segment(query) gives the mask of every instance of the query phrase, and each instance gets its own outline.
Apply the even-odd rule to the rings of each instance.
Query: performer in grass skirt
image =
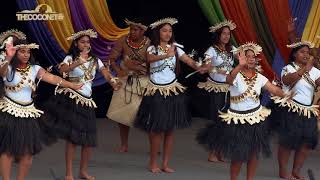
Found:
[[[310,54],[310,50],[313,46],[312,43],[305,41],[300,41],[287,46],[292,49],[289,59],[289,64],[283,68],[281,74],[284,91],[292,91],[294,94],[293,98],[289,100],[274,96],[272,98],[277,106],[276,114],[274,120],[278,126],[276,130],[278,134],[279,144],[278,154],[279,172],[279,177],[286,179],[304,179],[300,172],[309,151],[315,148],[318,142],[318,131],[317,127],[318,105],[313,105],[313,99],[315,91],[320,82],[320,72],[317,68],[313,67],[314,62],[313,58]],[[291,173],[287,171],[287,166],[291,151],[294,151],[294,156],[293,167]]]
[[[234,59],[232,51],[234,48],[231,44],[230,40],[231,36],[231,31],[236,28],[236,24],[229,20],[226,20],[211,27],[209,31],[213,33],[213,44],[208,49],[205,53],[205,62],[211,64],[214,68],[215,71],[210,72],[206,82],[198,82],[199,92],[194,96],[199,97],[193,101],[199,109],[203,111],[201,114],[203,114],[205,118],[215,122],[218,118],[218,112],[223,110],[221,109],[227,110],[229,103],[229,93],[228,95],[229,84],[226,83],[226,77],[231,71],[233,69]],[[212,162],[223,161],[221,157],[213,152],[209,152],[208,161]]]
[[[126,19],[126,24],[130,26],[130,32],[118,39],[109,56],[108,59],[112,67],[116,72],[119,79],[123,85],[119,91],[114,92],[108,110],[107,115],[108,119],[118,122],[120,133],[121,145],[118,152],[128,152],[128,145],[129,131],[132,126],[142,99],[143,91],[148,81],[148,71],[146,59],[146,51],[148,46],[149,48],[150,40],[144,34],[148,27],[142,24],[141,20],[130,21]],[[117,65],[116,60],[121,57],[120,65]]]
[[[151,45],[147,50],[147,59],[150,64],[150,82],[146,87],[142,101],[138,111],[134,126],[148,133],[151,147],[149,166],[151,172],[158,173],[162,171],[170,173],[175,171],[168,166],[173,144],[173,132],[177,129],[189,127],[191,124],[190,110],[188,108],[188,103],[185,93],[184,95],[185,88],[181,84],[177,82],[175,70],[179,71],[179,59],[191,67],[203,73],[207,70],[205,67],[198,67],[195,61],[188,57],[183,50],[175,46],[174,36],[172,29],[172,25],[177,23],[176,18],[166,18],[157,21],[150,25],[152,30]],[[157,162],[157,158],[162,138],[164,138],[164,144],[162,168],[160,169]]]
[[[233,69],[234,59],[232,51],[234,48],[231,44],[230,40],[231,36],[231,31],[236,28],[236,24],[229,20],[225,20],[209,28],[213,35],[213,44],[208,49],[205,53],[205,62],[210,64],[214,67],[215,72],[210,72],[206,82],[199,82],[198,87],[202,90],[201,94],[205,94],[205,98],[210,101],[208,104],[204,104],[206,112],[203,112],[205,118],[210,119],[208,120],[216,121],[218,117],[218,111],[226,105],[230,104],[226,100],[226,95],[228,91],[229,86],[226,82],[226,76]],[[198,107],[203,107],[203,105],[198,105]]]
[[[51,135],[45,134],[49,132],[42,129],[42,122],[47,120],[40,116],[45,113],[34,106],[32,94],[35,92],[37,86],[36,79],[42,80],[52,84],[56,84],[65,87],[76,89],[80,89],[82,85],[76,85],[65,80],[58,76],[52,75],[38,65],[35,65],[33,57],[31,53],[31,49],[36,49],[40,47],[34,43],[28,44],[25,38],[15,40],[13,47],[12,39],[6,42],[6,51],[5,58],[0,69],[0,73],[4,82],[0,88],[5,90],[0,100],[0,152],[1,156],[0,160],[1,174],[3,180],[9,180],[12,164],[15,159],[18,163],[17,179],[21,180],[25,178],[32,163],[32,157],[40,152],[43,144],[47,145],[53,142],[55,142]]]
[[[271,156],[271,151],[269,143],[269,135],[268,122],[266,119],[272,111],[261,106],[259,97],[262,87],[271,93],[279,96],[284,97],[283,91],[278,87],[270,83],[266,77],[259,73],[256,69],[257,58],[255,57],[263,50],[259,45],[250,42],[243,45],[238,48],[239,56],[239,65],[227,75],[226,82],[230,84],[230,107],[226,113],[220,112],[219,119],[216,123],[212,123],[198,133],[197,138],[198,143],[205,147],[207,150],[215,152],[222,155],[226,159],[231,160],[230,172],[231,180],[236,180],[239,174],[242,163],[247,163],[247,179],[253,179],[258,163],[258,158],[261,154],[267,156]]]
[[[91,97],[92,91],[92,83],[97,71],[100,71],[106,80],[117,90],[119,86],[117,79],[112,76],[107,68],[103,65],[102,61],[98,58],[90,51],[91,47],[91,39],[97,37],[97,33],[91,29],[83,30],[71,35],[67,40],[73,40],[68,54],[60,65],[59,69],[66,79],[72,82],[84,84],[82,89],[75,91],[69,88],[62,88],[56,89],[56,96],[51,97],[45,105],[46,109],[51,113],[47,113],[50,119],[54,119],[54,121],[48,123],[47,126],[55,130],[58,136],[66,140],[66,173],[65,180],[73,180],[74,178],[72,168],[73,159],[75,152],[76,146],[81,146],[81,156],[79,178],[91,180],[95,178],[89,175],[87,170],[90,156],[93,147],[96,147],[97,143],[97,132],[95,111],[94,110],[97,106]]]

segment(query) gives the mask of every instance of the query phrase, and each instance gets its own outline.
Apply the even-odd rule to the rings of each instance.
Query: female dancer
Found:
[[[199,82],[198,87],[202,89],[200,93],[205,95],[208,104],[204,104],[205,108],[206,118],[215,122],[218,118],[218,111],[224,107],[229,105],[229,97],[226,97],[228,92],[229,86],[226,82],[226,77],[229,72],[233,69],[234,59],[232,51],[234,47],[230,44],[231,31],[235,29],[236,25],[231,21],[227,20],[210,27],[210,32],[213,32],[213,44],[205,53],[205,61],[209,61],[209,63],[218,71],[214,72],[211,72],[208,77],[206,82]],[[213,152],[209,152],[208,161],[212,162],[223,161],[221,156],[217,155]],[[201,105],[197,105],[197,107],[202,107]]]
[[[46,136],[42,132],[40,125],[40,117],[43,111],[36,109],[33,103],[33,99],[32,95],[35,91],[37,86],[35,82],[36,78],[58,86],[61,86],[77,90],[81,88],[82,85],[76,85],[65,80],[58,76],[52,75],[38,65],[35,65],[33,57],[30,50],[40,47],[34,43],[28,44],[26,40],[15,40],[15,47],[10,41],[6,47],[6,52],[5,61],[0,69],[0,73],[4,81],[1,88],[4,89],[4,95],[0,101],[0,152],[1,156],[0,163],[2,180],[10,180],[11,165],[16,158],[19,164],[18,167],[17,180],[24,180],[32,163],[32,157],[41,151],[42,147],[42,143],[48,143],[47,139],[41,139]]]
[[[173,141],[173,133],[175,129],[189,127],[191,123],[191,119],[187,105],[187,100],[184,92],[185,88],[176,80],[176,71],[179,71],[179,59],[191,67],[203,73],[206,71],[205,67],[200,67],[196,66],[196,62],[186,55],[183,50],[174,45],[175,41],[172,29],[172,25],[177,23],[176,18],[166,18],[157,21],[150,25],[152,30],[151,45],[147,50],[147,59],[150,64],[150,82],[147,86],[135,122],[135,127],[139,128],[149,133],[150,149],[150,157],[149,168],[152,173],[158,173],[162,171],[169,173],[175,172],[169,167],[168,163],[172,151]],[[159,168],[157,162],[157,158],[162,138],[164,138],[164,144],[162,169]]]
[[[259,154],[270,155],[271,153],[269,142],[269,131],[266,119],[272,111],[261,106],[259,97],[262,87],[273,94],[284,97],[283,91],[278,87],[270,83],[266,77],[259,73],[256,69],[257,60],[256,56],[263,50],[259,45],[250,42],[243,45],[238,48],[239,54],[239,63],[227,76],[226,81],[230,86],[230,107],[226,113],[221,112],[219,116],[219,120],[200,131],[197,137],[198,143],[206,147],[209,151],[213,151],[221,155],[225,158],[231,160],[230,173],[231,180],[236,180],[240,171],[242,163],[247,162],[247,180],[252,180],[255,174],[258,161]]]
[[[79,82],[84,83],[83,89],[75,91],[69,88],[61,88],[56,90],[57,95],[53,99],[48,101],[47,108],[50,109],[51,116],[55,116],[55,122],[52,123],[53,128],[59,136],[66,140],[66,150],[65,154],[66,162],[66,180],[73,180],[74,178],[72,170],[73,157],[75,153],[76,145],[81,146],[81,156],[79,178],[91,180],[95,177],[88,175],[87,169],[89,158],[93,147],[97,146],[97,133],[95,112],[96,104],[91,98],[92,90],[92,82],[98,70],[100,71],[106,80],[110,82],[114,89],[118,91],[119,85],[116,80],[104,66],[100,59],[98,58],[90,51],[91,47],[91,38],[96,38],[98,34],[91,29],[80,31],[67,38],[69,40],[73,40],[68,54],[60,65],[60,71],[70,82]]]
[[[279,137],[278,159],[279,169],[279,177],[286,179],[304,179],[304,177],[299,173],[310,150],[316,147],[318,140],[317,120],[318,112],[317,106],[313,105],[312,104],[313,99],[316,88],[320,85],[320,71],[313,66],[314,62],[313,58],[310,54],[310,49],[314,46],[309,42],[304,41],[300,42],[297,42],[287,46],[292,49],[291,53],[289,57],[290,63],[282,69],[282,74],[283,90],[286,91],[292,90],[295,94],[291,100],[282,99],[279,97],[272,97],[279,106],[277,112],[278,126],[277,130]],[[294,155],[293,168],[290,174],[287,171],[287,166],[291,151],[295,151]]]

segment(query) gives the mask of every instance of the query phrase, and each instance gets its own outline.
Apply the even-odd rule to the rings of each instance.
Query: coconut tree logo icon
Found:
[[[47,4],[40,4],[33,10],[22,10],[21,12],[17,12],[16,16],[19,21],[38,20],[63,20],[64,17],[62,13],[59,13],[55,11]]]

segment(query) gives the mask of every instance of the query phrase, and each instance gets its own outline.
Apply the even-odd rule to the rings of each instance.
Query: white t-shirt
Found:
[[[245,81],[245,77],[240,73],[239,72],[234,80],[233,85],[229,87],[230,95],[231,96],[238,96],[242,94],[247,90],[248,86]],[[253,109],[259,106],[260,104],[260,100],[256,101],[254,101],[254,99],[250,97],[247,97],[242,101],[238,103],[230,102],[230,108],[234,110],[241,111],[245,111]],[[261,89],[268,81],[268,79],[264,76],[262,74],[258,73],[257,76],[257,78],[253,87],[253,90],[257,92],[258,97],[261,93]]]
[[[301,78],[295,85],[292,90],[296,93],[293,99],[298,102],[305,105],[311,105],[312,101],[313,101],[314,91],[315,91],[314,87],[303,78]],[[282,77],[287,74],[297,72],[297,71],[299,68],[298,66],[293,63],[294,66],[296,66],[296,70],[291,64],[289,64],[282,69],[281,76]],[[314,81],[316,81],[319,77],[320,79],[320,70],[314,67],[312,67],[312,68],[309,72],[310,78]],[[287,92],[289,91],[290,87],[284,85],[283,88],[284,91]]]
[[[155,83],[158,84],[166,84],[171,82],[176,79],[175,69],[176,63],[176,57],[174,56],[162,60],[150,63],[150,80]],[[156,50],[155,46],[149,46],[147,49],[147,53],[157,55],[164,55],[167,53],[158,48]],[[185,52],[181,49],[178,46],[177,49],[177,53],[179,59]]]
[[[76,91],[83,95],[87,97],[91,97],[92,91],[92,82],[94,81],[90,81],[84,82],[83,78],[80,78],[83,80],[80,82],[84,83],[83,87],[79,90]],[[84,76],[84,72],[78,65],[77,67],[73,69],[73,70],[69,72],[69,77],[82,77]],[[63,61],[64,63],[69,64],[71,61],[72,63],[72,56],[68,55],[68,57],[67,55]],[[97,67],[100,71],[104,66],[101,60],[98,57],[97,61],[98,67]],[[89,67],[91,63],[96,63],[92,61],[90,61],[83,64],[87,69]],[[96,74],[96,68],[93,68],[93,69],[91,73],[94,78]]]
[[[211,46],[208,49],[205,53],[204,55],[206,60],[207,59],[210,58],[211,60],[212,65],[226,71],[231,72],[234,62],[233,53],[227,53],[229,54],[218,52],[217,52],[218,50]],[[219,82],[226,82],[226,76],[225,74],[215,73],[211,73],[209,74],[212,79]],[[233,49],[236,47],[232,46],[232,50]]]
[[[10,91],[5,91],[5,95],[14,101],[19,102],[27,103],[31,103],[33,101],[32,98],[32,89],[31,87],[24,84],[23,88],[19,91],[18,92]],[[12,67],[10,64],[8,67],[7,76],[3,78],[5,86],[14,86],[18,84],[21,80],[21,76],[20,72],[16,71],[15,72],[13,79],[12,78]],[[30,69],[31,73],[30,74],[27,78],[28,78],[32,81],[35,82],[38,72],[41,68],[39,65],[31,65]]]

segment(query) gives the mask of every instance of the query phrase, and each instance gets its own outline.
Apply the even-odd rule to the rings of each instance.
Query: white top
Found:
[[[176,56],[174,56],[162,60],[150,63],[150,79],[153,83],[160,84],[167,84],[171,82],[176,79],[175,69],[176,63]],[[168,54],[159,48],[156,49],[155,46],[151,46],[147,48],[147,52],[150,54],[159,55],[163,55]],[[177,55],[179,59],[185,52],[181,49],[178,47],[176,47],[177,51]],[[167,47],[170,48],[170,45]]]
[[[68,73],[69,75],[69,77],[80,77],[82,83],[84,83],[83,87],[79,90],[76,91],[87,97],[91,97],[92,91],[92,87],[93,79],[89,80],[85,80],[85,78],[83,78],[85,74],[85,71],[78,66]],[[68,64],[72,62],[72,56],[69,55],[65,57],[66,58],[62,61],[67,64]],[[98,69],[101,70],[101,68],[104,68],[104,66],[102,62],[98,57],[97,60]],[[89,68],[90,64],[95,62],[93,61],[89,61],[83,64],[85,68]],[[96,73],[96,68],[93,68],[91,72],[93,78],[95,77]]]
[[[245,81],[245,77],[240,73],[239,72],[234,80],[233,85],[229,87],[230,95],[231,96],[238,96],[242,94],[247,90],[248,86]],[[260,100],[256,101],[254,101],[254,99],[250,97],[247,97],[242,101],[238,103],[230,102],[230,108],[237,111],[245,111],[253,109],[259,106],[260,104]],[[268,81],[268,79],[266,77],[259,73],[257,73],[257,77],[255,83],[253,87],[253,90],[257,93],[258,97],[261,93],[261,89]]]
[[[206,60],[207,59],[210,58],[211,60],[212,65],[218,68],[219,69],[224,70],[230,72],[233,68],[234,61],[233,54],[234,53],[229,53],[221,52],[212,46],[208,48],[204,55]],[[225,74],[215,73],[211,73],[209,74],[212,79],[219,82],[226,82],[226,76]],[[235,49],[234,45],[233,47],[232,45],[232,49]]]
[[[303,78],[301,78],[295,85],[292,90],[296,93],[294,97],[292,98],[296,101],[304,105],[311,105],[313,100],[314,92],[315,91],[314,87]],[[297,70],[300,68],[295,64],[293,63],[292,65],[290,64],[289,64],[282,69],[281,76],[282,77],[287,74],[297,72]],[[313,68],[309,71],[309,75],[312,80],[315,81],[320,77],[320,70],[314,67],[311,67]],[[287,92],[289,91],[290,87],[285,85],[284,84],[283,89],[286,93]],[[296,67],[296,69],[292,66],[293,65]]]
[[[14,101],[19,102],[26,104],[30,103],[33,101],[32,98],[32,88],[26,83],[25,82],[23,88],[19,91],[16,92],[12,91],[5,91],[5,95]],[[8,67],[7,76],[3,78],[4,84],[6,86],[14,86],[18,84],[22,79],[20,72],[16,71],[15,72],[13,79],[12,78],[11,71],[12,73],[12,67],[10,64]],[[31,65],[29,72],[30,71],[28,78],[32,81],[35,82],[38,72],[41,68],[39,65]]]

